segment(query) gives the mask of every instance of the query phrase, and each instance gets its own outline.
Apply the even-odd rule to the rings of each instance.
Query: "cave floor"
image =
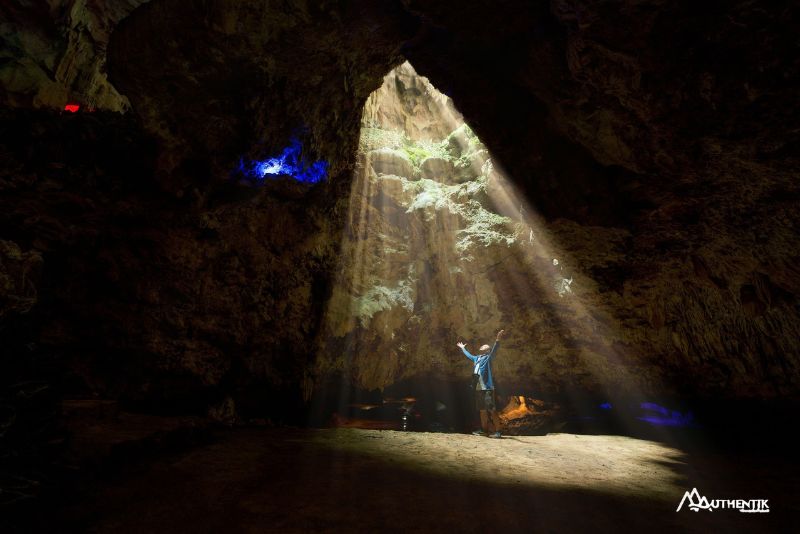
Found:
[[[800,474],[792,460],[763,453],[716,453],[681,449],[661,443],[620,436],[563,434],[539,436],[509,436],[499,440],[474,435],[350,429],[284,429],[256,427],[231,429],[220,433],[212,442],[149,459],[136,467],[109,477],[64,508],[64,527],[87,532],[141,532],[450,531],[457,532],[498,531],[524,532],[643,531],[734,532],[785,531],[799,512]],[[770,513],[741,513],[735,510],[675,511],[685,491],[694,488],[709,498],[769,499]]]

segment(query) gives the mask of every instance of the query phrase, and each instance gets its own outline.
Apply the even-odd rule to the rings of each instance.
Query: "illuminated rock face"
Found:
[[[597,284],[584,273],[594,266],[621,257],[618,248],[627,236],[623,229],[593,229],[583,266],[540,244],[540,240],[559,241],[555,232],[567,230],[580,236],[581,228],[564,222],[550,225],[524,214],[523,199],[514,197],[514,189],[495,169],[487,150],[443,94],[406,64],[398,68],[410,85],[425,89],[413,93],[413,107],[428,110],[422,117],[423,124],[440,122],[438,137],[413,126],[398,131],[412,119],[405,117],[404,90],[395,90],[397,74],[393,71],[367,102],[362,127],[359,160],[350,200],[350,213],[325,326],[317,374],[341,372],[362,388],[387,387],[400,380],[422,379],[427,375],[440,379],[467,382],[471,369],[455,343],[463,339],[473,353],[503,328],[509,332],[494,366],[496,379],[508,393],[515,390],[555,393],[568,387],[604,393],[638,392],[645,387],[613,344],[625,333],[611,327],[608,299],[598,298]],[[655,371],[649,378],[662,378]]]
[[[700,222],[676,221],[661,208],[635,218],[635,224],[584,225],[569,218],[542,219],[521,211],[537,209],[502,197],[502,182],[486,149],[471,130],[453,115],[452,103],[423,79],[409,84],[427,89],[413,93],[414,107],[422,110],[423,125],[438,119],[451,130],[435,138],[412,126],[398,135],[396,128],[408,122],[402,91],[394,91],[396,76],[392,73],[368,101],[362,125],[361,153],[354,183],[340,269],[330,306],[319,372],[341,371],[364,388],[386,387],[399,380],[436,376],[448,380],[464,380],[470,369],[454,344],[461,338],[475,351],[502,327],[510,332],[495,366],[495,376],[506,392],[518,391],[555,393],[566,390],[590,391],[598,395],[710,394],[732,388],[763,396],[791,390],[794,379],[762,361],[764,348],[790,342],[798,322],[785,288],[766,275],[753,275],[751,260],[740,263],[754,252],[744,237],[706,232],[702,236],[688,234]],[[698,251],[734,250],[740,259],[711,266]],[[742,289],[726,297],[731,289],[711,272],[727,270],[724,280],[739,279]],[[718,217],[718,207],[708,205],[698,217]],[[664,231],[683,236],[683,245],[665,239]],[[761,280],[760,299],[749,278]],[[388,155],[403,165],[386,165]],[[553,245],[546,250],[538,245],[543,239]],[[796,241],[784,227],[782,238]],[[698,252],[683,257],[687,245]],[[408,78],[411,66],[399,67]],[[787,360],[796,358],[787,345]]]
[[[4,90],[4,100],[11,105],[63,109],[67,103],[76,103],[85,108],[124,111],[130,108],[129,100],[120,94],[107,79],[105,50],[111,33],[119,22],[137,7],[149,0],[58,0],[49,2],[6,3],[0,15],[5,20],[0,31],[0,40],[8,51],[4,56],[14,58],[5,64],[0,72],[0,77]]]
[[[471,154],[486,150],[454,110],[451,102],[406,63],[385,77],[383,86],[368,99],[362,121],[359,160],[352,188],[349,218],[344,234],[339,272],[326,318],[318,373],[342,372],[362,388],[386,387],[397,381],[428,373],[451,379],[463,376],[468,369],[454,342],[466,335],[476,351],[481,337],[490,338],[502,322],[497,293],[490,279],[495,271],[489,265],[508,255],[516,239],[515,229],[505,224],[513,222],[492,212],[485,193],[490,180],[490,166],[467,166]],[[420,127],[409,110],[420,109]],[[458,164],[463,178],[455,185],[454,175]]]
[[[798,142],[797,71],[794,51],[796,7],[779,14],[744,2],[698,8],[696,3],[627,3],[624,10],[576,2],[500,3],[491,9],[470,2],[352,2],[342,9],[332,4],[154,0],[129,12],[134,2],[69,3],[75,16],[57,19],[58,34],[72,35],[73,21],[104,12],[68,44],[34,36],[50,35],[51,12],[27,18],[5,4],[1,14],[29,33],[0,95],[7,107],[29,107],[61,99],[72,88],[86,95],[108,95],[107,109],[134,108],[126,118],[99,114],[65,126],[53,116],[6,113],[30,138],[3,156],[3,239],[43,264],[32,315],[15,304],[4,318],[45,329],[40,342],[58,358],[82,354],[78,364],[64,358],[65,368],[92,376],[89,386],[104,395],[159,396],[169,390],[199,406],[231,393],[242,408],[248,386],[300,395],[328,373],[343,369],[344,354],[357,350],[353,382],[370,389],[415,376],[463,377],[454,335],[479,346],[503,325],[510,331],[496,373],[505,386],[555,391],[569,387],[602,394],[605,385],[651,392],[741,397],[798,396],[798,198],[795,151]],[[479,239],[493,228],[490,160],[518,186],[540,216],[543,232],[566,253],[557,267],[549,257],[535,257],[536,270],[551,280],[526,290],[528,265],[514,255],[530,249],[531,230],[499,234],[480,254]],[[261,158],[279,153],[299,125],[308,128],[303,148],[330,163],[330,182],[314,191],[279,184],[258,190],[228,190],[228,176],[240,157]],[[378,113],[367,100],[388,72],[406,60],[451,98],[487,149],[470,150],[471,135],[434,119],[423,81],[402,70],[394,73],[393,105]],[[402,140],[384,139],[375,124],[411,127],[416,146],[384,160],[357,153],[362,114],[372,132],[365,148],[381,150]],[[339,248],[344,241],[384,274],[336,287],[341,265],[351,274],[363,260]],[[33,298],[21,282],[19,260],[4,260],[9,295]],[[96,140],[121,134],[112,146],[155,144],[133,161]],[[106,42],[111,90],[101,75]],[[371,224],[359,227],[362,215],[349,206],[364,206]],[[507,252],[511,255],[493,268],[488,261]],[[211,390],[208,398],[184,393]]]

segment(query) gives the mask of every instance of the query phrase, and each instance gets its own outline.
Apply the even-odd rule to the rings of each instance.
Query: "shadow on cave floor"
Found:
[[[763,454],[685,452],[663,444],[619,436],[592,436],[565,434],[511,437],[498,441],[471,435],[350,429],[308,429],[243,427],[213,430],[211,439],[195,440],[189,447],[164,452],[127,464],[64,496],[57,513],[49,514],[63,532],[155,532],[434,531],[450,530],[470,532],[493,530],[517,532],[618,531],[622,525],[632,531],[779,531],[800,511],[797,502],[800,474],[791,459]],[[733,510],[675,512],[684,492],[696,487],[707,498],[769,498],[770,514],[743,514]]]

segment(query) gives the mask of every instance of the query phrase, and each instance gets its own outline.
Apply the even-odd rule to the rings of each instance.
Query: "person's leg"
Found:
[[[480,430],[473,431],[473,434],[480,434],[481,432],[485,432],[484,427],[483,421],[484,417],[484,410],[483,405],[484,399],[481,391],[475,389],[474,395],[475,403],[475,407],[478,417],[478,423],[480,426]]]
[[[496,397],[494,389],[487,392],[485,401],[486,403],[488,424],[487,425],[487,434],[496,437],[500,437],[499,426],[499,415],[496,408]]]
[[[484,409],[485,410],[480,410],[481,428],[483,432],[488,434],[489,430],[489,416],[488,411]]]
[[[490,433],[492,425],[491,416],[491,411],[494,407],[492,403],[492,394],[491,390],[485,390],[483,392],[483,396],[484,412],[483,410],[484,417],[482,420],[482,427],[487,434],[488,435]]]
[[[499,431],[499,416],[497,410],[491,410],[487,412],[487,421],[488,419],[487,428],[487,433],[494,433]]]

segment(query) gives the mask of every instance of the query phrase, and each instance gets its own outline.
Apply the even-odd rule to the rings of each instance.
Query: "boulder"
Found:
[[[544,435],[561,427],[563,417],[559,406],[545,401],[519,395],[514,395],[509,398],[508,404],[499,413],[502,432],[511,435]]]
[[[411,179],[414,174],[413,165],[407,156],[401,152],[393,149],[384,148],[371,151],[368,156],[368,160],[377,175],[392,175],[404,177]]]
[[[453,157],[457,158],[469,150],[469,138],[465,128],[461,127],[452,132],[447,139],[448,145],[447,147],[448,151]]]
[[[383,175],[376,179],[377,191],[377,196],[381,205],[385,207],[386,199],[390,199],[400,206],[408,207],[416,194],[412,191],[403,186],[408,183],[403,178],[392,175]]]
[[[452,161],[438,157],[428,157],[422,161],[420,167],[422,177],[428,179],[444,183],[454,183],[455,171]]]

